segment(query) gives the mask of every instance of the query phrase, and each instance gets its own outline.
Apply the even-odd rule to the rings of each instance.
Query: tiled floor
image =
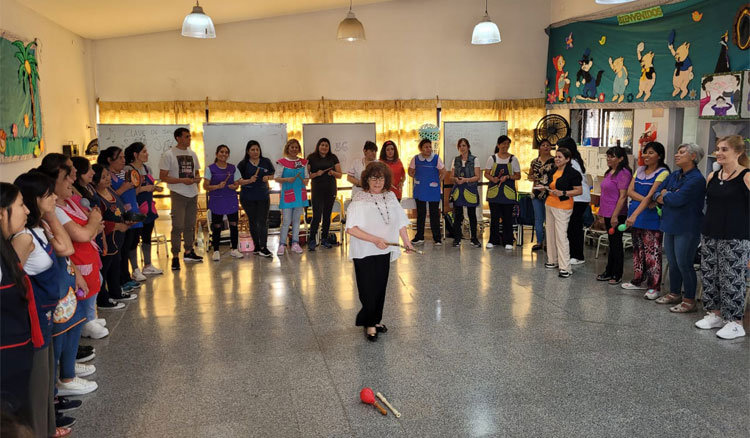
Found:
[[[234,261],[225,253],[222,261],[185,266],[177,273],[170,272],[163,250],[158,263],[167,273],[145,283],[139,298],[125,310],[105,313],[112,334],[103,340],[88,342],[96,346],[98,391],[86,397],[74,430],[77,437],[374,437],[567,436],[587,437],[698,436],[750,436],[750,350],[748,338],[720,342],[712,331],[699,331],[692,326],[699,314],[675,315],[635,293],[594,281],[606,262],[606,254],[596,261],[590,248],[586,265],[578,266],[570,279],[559,279],[556,272],[543,269],[543,253],[530,253],[530,244],[514,250],[436,247],[427,242],[424,255],[406,255],[392,265],[384,321],[391,329],[375,343],[368,343],[353,321],[359,307],[352,267],[341,248],[264,259],[254,256]],[[359,401],[359,390],[366,385],[384,394],[403,415],[384,417]]]

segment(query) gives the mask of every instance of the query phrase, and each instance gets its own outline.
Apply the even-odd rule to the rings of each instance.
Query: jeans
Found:
[[[299,243],[299,236],[300,218],[303,213],[304,209],[303,207],[295,207],[293,208],[288,208],[282,209],[282,225],[280,231],[280,245],[286,245],[288,230],[291,223],[292,228],[292,244]]]
[[[223,219],[224,215],[222,215],[211,213],[212,245],[214,251],[218,251],[219,249],[221,234],[223,227]],[[237,249],[238,243],[238,212],[234,212],[226,215],[229,223],[230,237],[231,249]]]
[[[155,222],[148,223],[144,223],[142,228],[139,229],[140,232],[138,237],[136,239],[136,246],[140,237],[141,247],[143,257],[144,267],[151,265],[151,242],[153,231],[155,226]]]
[[[84,322],[81,322],[67,331],[58,335],[53,338],[53,343],[55,359],[55,363],[59,365],[59,375],[60,379],[71,379],[75,377],[75,366],[78,347]]]
[[[690,233],[676,234],[664,233],[663,244],[666,255],[669,265],[669,271],[670,291],[674,294],[679,295],[684,286],[684,292],[683,297],[687,299],[694,299],[696,294],[697,282],[697,277],[693,264],[700,239],[700,233]]]
[[[87,322],[92,321],[97,318],[96,305],[97,296],[93,296],[84,300],[78,301],[77,305],[83,307],[83,312]]]
[[[425,201],[415,200],[417,207],[417,231],[414,240],[424,240],[424,233],[427,209],[429,203],[429,209],[430,225],[434,241],[439,242],[442,240],[440,226],[440,214],[439,207],[440,201]]]
[[[544,243],[545,235],[544,229],[545,217],[545,200],[535,199],[532,199],[532,203],[534,214],[534,227],[536,236],[537,244],[541,245]]]
[[[120,283],[123,285],[132,280],[129,269],[129,263],[131,259],[131,253],[137,251],[137,247],[138,237],[140,236],[141,228],[136,229],[130,228],[125,233],[124,242],[120,250],[120,260],[119,264],[120,274]],[[136,270],[138,267],[137,263],[131,267]]]
[[[254,243],[254,247],[258,250],[263,249],[267,247],[268,224],[268,216],[270,205],[270,198],[259,200],[241,200],[241,204],[248,217],[250,232]]]

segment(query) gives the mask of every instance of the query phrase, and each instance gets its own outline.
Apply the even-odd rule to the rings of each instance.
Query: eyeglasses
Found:
[[[382,182],[386,179],[385,178],[384,176],[372,176],[368,178],[369,181],[374,182]]]

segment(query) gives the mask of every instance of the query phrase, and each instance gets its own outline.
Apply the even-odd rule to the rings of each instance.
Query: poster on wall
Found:
[[[596,20],[561,23],[550,28],[546,81],[547,108],[638,108],[688,106],[698,105],[702,97],[702,79],[705,75],[734,72],[750,68],[750,36],[746,35],[748,3],[744,0],[686,0],[679,2],[664,4]],[[726,106],[729,112],[729,105],[720,102],[719,107]]]
[[[699,117],[709,119],[739,119],[744,100],[743,97],[743,87],[744,83],[743,72],[731,72],[706,75],[701,79],[701,91],[699,109]]]
[[[28,40],[0,30],[0,103],[0,159],[0,163],[32,158],[40,156],[44,151],[43,133],[39,86],[38,44],[36,40]]]

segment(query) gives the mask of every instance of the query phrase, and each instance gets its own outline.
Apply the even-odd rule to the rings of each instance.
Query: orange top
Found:
[[[559,197],[554,195],[550,192],[546,200],[546,205],[556,208],[566,210],[572,210],[574,206],[574,202],[573,197],[569,196],[567,200],[563,201],[560,200]],[[563,170],[558,169],[554,174],[552,181],[550,185],[550,190],[555,190],[557,180],[563,175]]]

